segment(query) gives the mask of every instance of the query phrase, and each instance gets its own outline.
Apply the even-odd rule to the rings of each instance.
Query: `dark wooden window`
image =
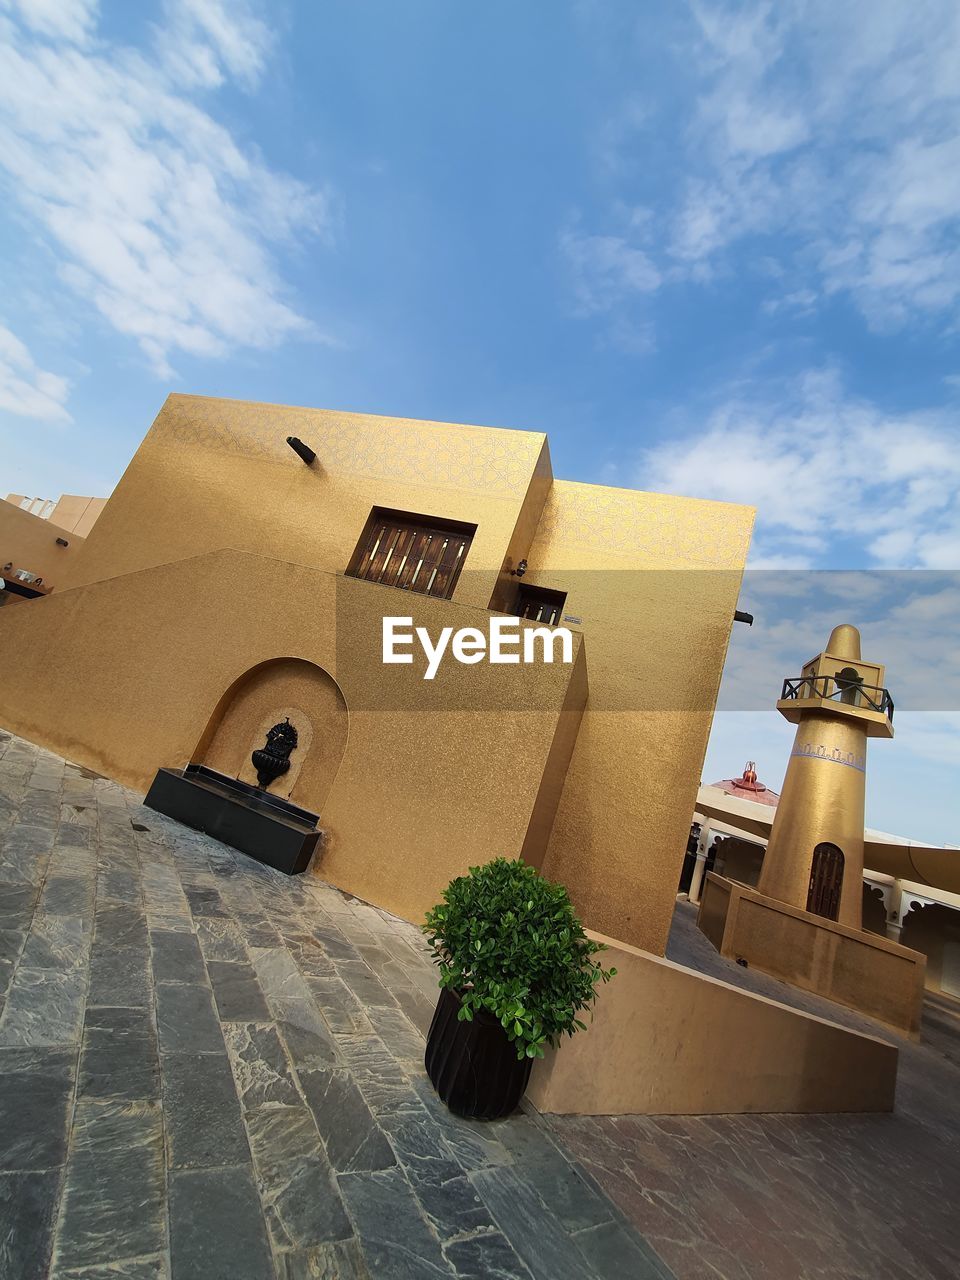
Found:
[[[830,920],[836,920],[838,916],[843,879],[844,857],[841,850],[835,845],[828,843],[821,843],[814,848],[807,902],[807,911]]]
[[[563,609],[567,593],[529,585],[520,585],[514,612],[517,616],[550,626],[556,626],[560,624]]]
[[[476,527],[379,509],[374,509],[346,572],[350,576],[436,597],[447,598],[451,596],[460,573]]]

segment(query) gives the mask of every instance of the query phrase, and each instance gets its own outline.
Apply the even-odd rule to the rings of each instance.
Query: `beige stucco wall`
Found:
[[[50,517],[51,521],[83,538],[87,537],[103,510],[107,500],[103,498],[88,497],[76,495],[64,495],[59,498]]]
[[[698,925],[723,956],[747,962],[772,976],[860,1011],[913,1038],[919,1038],[924,986],[925,956],[877,935],[824,919],[709,873],[704,882]]]
[[[5,500],[0,502],[0,566],[12,561],[13,569],[24,569],[43,577],[43,587],[54,589],[65,584],[69,578],[83,544],[83,538],[56,525],[49,519],[42,519]],[[66,547],[58,546],[56,541],[59,536],[69,542]]]
[[[471,789],[458,828],[439,821],[408,787],[382,793],[383,813],[344,774],[329,796],[350,795],[351,859],[348,870],[333,839],[324,863],[369,900],[401,909],[377,878],[385,862],[383,827],[398,832],[404,847],[452,848],[404,900],[413,919],[447,867],[479,861],[516,849],[567,885],[588,924],[654,951],[663,951],[753,520],[751,508],[554,480],[543,434],[175,395],[169,398],[88,537],[71,578],[70,623],[47,612],[0,640],[0,653],[16,649],[21,677],[43,686],[0,710],[11,728],[145,790],[157,768],[189,759],[209,717],[231,682],[255,662],[298,655],[319,662],[342,686],[350,718],[348,757],[361,726],[372,751],[381,725],[415,757],[427,747],[438,771],[420,788],[455,792],[469,776]],[[566,591],[570,628],[586,641],[559,703],[537,704],[540,690],[557,691],[548,675],[527,685],[491,682],[487,668],[458,668],[444,709],[427,711],[386,680],[370,614],[350,619],[353,608],[402,613],[429,607],[438,625],[458,625],[459,609],[477,610],[470,623],[484,627],[490,608],[510,609],[519,581],[508,573],[524,557],[530,563],[524,582]],[[311,570],[340,585],[359,538],[374,505],[478,526],[452,601],[434,601],[366,582],[357,591],[318,586]],[[118,687],[113,658],[121,651],[142,673]],[[306,467],[284,441],[297,435],[318,453],[315,465]],[[367,640],[345,648],[330,628]],[[53,658],[61,697],[48,694]],[[329,667],[331,646],[350,673]],[[163,732],[141,734],[140,723],[164,725]],[[365,841],[364,870],[358,873],[357,851]],[[232,627],[246,638],[235,653]]]
[[[542,433],[471,427],[177,395],[169,396],[87,540],[74,582],[75,586],[227,546],[338,573],[346,568],[374,505],[478,525],[454,599],[487,609],[546,442]],[[291,435],[300,438],[318,453],[314,466],[306,467],[284,441]],[[283,588],[282,570],[278,568],[278,590]]]
[[[7,611],[0,621],[0,725],[145,793],[159,765],[180,766],[204,755],[203,738],[223,696],[245,672],[280,656],[313,662],[338,682],[349,717],[343,758],[326,798],[309,790],[307,762],[291,798],[320,813],[327,840],[316,871],[326,880],[409,919],[419,921],[452,877],[498,854],[518,857],[527,842],[542,777],[549,768],[571,683],[582,689],[583,651],[577,641],[574,665],[443,667],[434,682],[424,681],[419,667],[379,665],[383,597],[400,594],[360,581],[227,549],[93,584]],[[485,613],[467,606],[403,594],[403,607],[435,635],[441,625],[483,625]],[[293,681],[273,688],[271,707],[302,703],[302,692]]]
[[[579,1032],[534,1066],[527,1094],[538,1110],[563,1114],[716,1114],[724,1113],[889,1111],[893,1109],[898,1054],[892,1045],[741,990],[608,938],[611,950],[601,956],[605,967],[616,966],[618,975],[601,989],[586,1031]]]
[[[283,658],[265,663],[244,674],[225,695],[209,723],[192,761],[256,787],[259,778],[251,754],[264,746],[268,732],[277,722],[290,721],[297,733],[297,745],[288,757],[288,771],[271,783],[270,792],[321,814],[345,750],[349,718],[343,695],[332,676],[318,666],[300,659]]]
[[[659,954],[664,951],[734,613],[753,521],[752,508],[606,487],[556,481],[529,556],[528,581],[568,592],[564,613],[578,617],[587,648],[590,694],[552,833],[544,872],[572,886],[575,905],[593,927]]]

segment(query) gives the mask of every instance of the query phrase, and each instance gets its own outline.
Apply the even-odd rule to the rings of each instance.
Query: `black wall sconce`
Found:
[[[744,623],[749,626],[752,626],[754,621],[754,615],[737,609],[734,614],[734,621],[737,622]]]
[[[286,442],[302,460],[308,466],[312,464],[316,457],[316,453],[312,449],[299,439],[291,436],[286,438]]]
[[[517,567],[510,571],[511,576],[515,576],[520,577],[524,576],[528,566],[528,561],[524,558],[518,562]]]
[[[56,545],[65,547],[69,545],[68,540],[61,537],[56,537]]]

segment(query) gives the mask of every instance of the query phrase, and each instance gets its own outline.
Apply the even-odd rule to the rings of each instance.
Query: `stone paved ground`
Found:
[[[911,1044],[868,1019],[720,957],[695,926],[695,908],[679,904],[667,954],[672,959],[742,987],[896,1043],[900,1050],[897,1103],[894,1115],[553,1118],[552,1130],[596,1177],[681,1280],[939,1280],[960,1277],[960,1236],[956,1208],[960,1195],[960,1003],[946,998],[928,1000],[921,1044]],[[718,1052],[736,1052],[736,1046],[718,1044]]]
[[[668,1280],[669,1273],[587,1174],[556,1145],[548,1128],[531,1113],[488,1125],[457,1120],[438,1102],[423,1074],[423,1038],[436,998],[435,979],[417,931],[308,877],[291,880],[142,808],[133,794],[9,735],[0,734],[0,1276],[5,1280],[269,1280],[475,1278]]]

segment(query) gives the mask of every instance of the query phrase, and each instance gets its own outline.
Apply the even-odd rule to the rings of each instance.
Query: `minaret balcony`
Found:
[[[830,675],[790,677],[784,680],[781,696],[776,707],[788,721],[798,724],[804,712],[825,712],[862,723],[868,737],[893,737],[894,701],[886,688],[855,682],[839,681]]]

